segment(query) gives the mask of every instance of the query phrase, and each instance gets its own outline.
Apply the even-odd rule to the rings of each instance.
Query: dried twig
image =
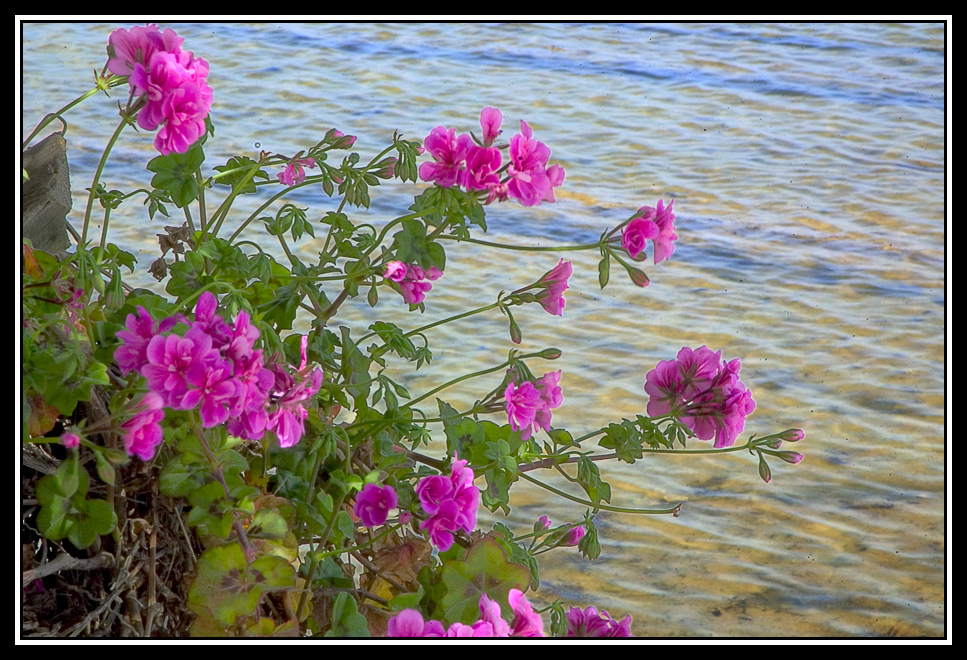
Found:
[[[95,570],[109,567],[114,561],[114,556],[107,552],[102,552],[94,557],[81,559],[65,553],[60,554],[52,561],[22,573],[22,585],[25,587],[32,582],[62,570]]]

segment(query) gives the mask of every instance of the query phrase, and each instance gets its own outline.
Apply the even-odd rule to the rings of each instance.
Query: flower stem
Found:
[[[652,514],[656,515],[669,514],[678,517],[683,501],[670,509],[635,509],[611,506],[599,503],[596,504],[589,501],[571,495],[533,478],[522,472],[518,471],[520,477],[537,485],[564,498],[591,508],[617,512],[639,514]]]

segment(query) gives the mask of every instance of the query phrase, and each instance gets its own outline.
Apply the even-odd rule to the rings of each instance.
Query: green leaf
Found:
[[[290,563],[278,556],[270,555],[258,558],[251,565],[247,565],[244,552],[237,543],[210,549],[201,555],[196,566],[196,575],[189,590],[189,609],[200,616],[211,616],[225,627],[233,625],[238,617],[253,615],[264,592],[295,587],[295,570]]]
[[[326,632],[325,637],[361,637],[366,638],[370,637],[366,619],[358,611],[355,600],[345,592],[340,592],[332,605],[332,628]]]
[[[486,593],[488,597],[500,603],[506,603],[510,588],[526,589],[531,579],[530,570],[524,565],[509,561],[505,552],[493,537],[484,537],[472,546],[463,561],[450,560],[444,563],[441,575],[447,591],[440,604],[445,613],[445,619],[451,622],[459,621],[468,625],[479,619],[479,602],[481,594]]]
[[[248,534],[253,537],[264,538],[284,538],[288,531],[288,527],[284,518],[277,512],[265,509],[261,509],[256,511],[248,530]]]
[[[79,476],[79,469],[78,456],[77,452],[72,452],[69,457],[62,462],[58,468],[57,473],[57,478],[60,492],[64,497],[71,498],[77,492],[80,481]],[[79,494],[82,498],[85,493],[83,492]]]
[[[226,165],[213,167],[219,173],[232,172],[226,176],[214,180],[213,184],[229,185],[239,194],[256,193],[255,178],[260,178],[266,181],[270,180],[269,175],[260,167],[251,178],[239,189],[241,183],[248,175],[249,171],[258,166],[257,162],[245,156],[237,156],[228,160]]]
[[[181,209],[196,199],[199,191],[199,187],[195,178],[195,172],[199,170],[205,158],[201,145],[197,143],[183,154],[173,153],[156,157],[150,161],[147,166],[148,170],[156,173],[151,182],[152,187],[167,192],[174,204]]]

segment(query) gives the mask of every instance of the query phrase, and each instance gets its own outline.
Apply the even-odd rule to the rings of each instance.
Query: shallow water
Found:
[[[633,633],[652,636],[937,636],[945,634],[944,583],[944,32],[941,24],[688,24],[294,24],[170,25],[211,68],[216,136],[207,150],[210,165],[263,149],[291,154],[312,144],[331,126],[360,137],[354,148],[366,159],[384,148],[395,130],[420,140],[437,124],[477,133],[479,110],[488,105],[502,109],[506,138],[524,118],[568,173],[555,203],[528,210],[512,202],[488,207],[489,240],[544,246],[592,242],[643,205],[674,198],[678,239],[672,260],[646,269],[653,284],[640,290],[614,264],[610,286],[598,288],[595,252],[519,253],[448,244],[447,274],[435,284],[423,316],[396,321],[415,328],[534,281],[564,257],[575,264],[563,319],[532,305],[515,311],[527,351],[557,345],[565,355],[545,369],[562,369],[565,401],[553,420],[578,435],[645,411],[644,375],[660,360],[704,344],[742,362],[742,377],[758,404],[742,437],[800,426],[807,433],[800,465],[773,464],[773,483],[761,482],[752,456],[648,456],[634,465],[602,463],[616,506],[662,507],[685,500],[681,518],[599,514],[601,559],[588,563],[573,549],[542,556],[542,587],[531,599],[546,604],[558,598],[634,616]],[[102,67],[109,25],[31,24],[23,26],[23,135],[44,115],[90,89],[91,69]],[[511,347],[502,315],[466,318],[431,336],[435,369],[391,371],[417,393],[441,383],[441,375],[490,367]],[[117,98],[91,98],[68,116],[75,226],[80,224],[94,167],[115,123]],[[139,254],[142,270],[156,257],[160,221],[134,202],[112,215],[111,238]],[[151,180],[141,165],[154,154],[150,135],[126,133],[104,178],[108,188],[133,189]],[[584,510],[519,483],[508,524],[524,533],[542,513],[558,523],[576,519]],[[373,207],[350,216],[377,226],[405,211],[417,189],[397,183],[373,190]],[[468,405],[500,379],[446,391],[453,406]],[[337,204],[318,191],[291,195],[317,217]],[[361,298],[338,321],[362,330],[374,318]],[[250,212],[268,196],[261,192],[236,206]],[[296,249],[307,260],[319,249],[305,239]],[[540,478],[567,490],[564,480],[545,472]]]

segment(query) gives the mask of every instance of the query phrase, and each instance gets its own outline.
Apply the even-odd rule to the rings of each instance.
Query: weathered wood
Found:
[[[51,254],[67,250],[70,244],[67,232],[66,218],[71,209],[72,203],[67,156],[67,142],[60,133],[54,133],[35,146],[29,148],[23,152],[22,165],[30,178],[24,182],[22,190],[22,237],[30,240],[33,247]]]

